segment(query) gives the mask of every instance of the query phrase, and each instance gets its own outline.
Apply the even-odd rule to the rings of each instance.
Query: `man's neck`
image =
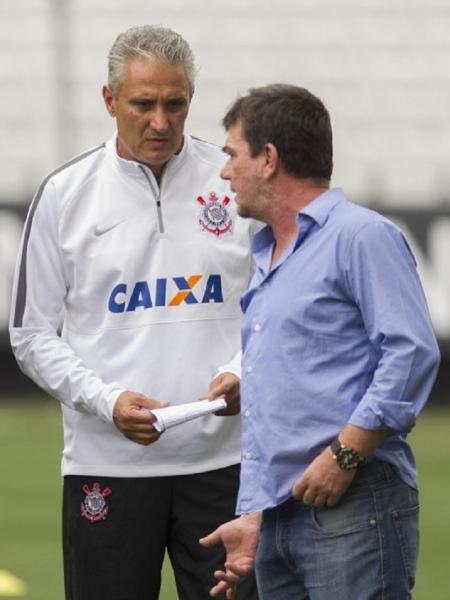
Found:
[[[282,255],[287,249],[299,232],[299,228],[297,218],[299,212],[321,194],[329,189],[327,185],[323,184],[314,184],[309,180],[293,181],[289,179],[276,191],[276,196],[277,201],[272,204],[273,209],[265,222],[271,227],[275,240],[275,244],[272,259],[272,266],[274,266]]]
[[[159,186],[160,184],[161,178],[168,161],[162,164],[150,164],[141,159],[140,157],[134,154],[132,150],[126,142],[117,135],[116,146],[117,155],[126,160],[129,160],[140,163],[148,167],[152,172]],[[178,149],[177,154],[180,152],[183,145],[182,143],[179,150]]]

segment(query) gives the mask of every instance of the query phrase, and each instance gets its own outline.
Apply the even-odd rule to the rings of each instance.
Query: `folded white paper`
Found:
[[[221,410],[227,406],[226,401],[222,398],[212,400],[203,400],[152,410],[150,411],[155,415],[156,419],[153,425],[157,431],[162,432],[169,428],[217,411]]]

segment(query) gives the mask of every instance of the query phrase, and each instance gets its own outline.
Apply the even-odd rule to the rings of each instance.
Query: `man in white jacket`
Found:
[[[10,332],[13,351],[22,370],[62,403],[64,426],[62,473],[64,477],[63,534],[66,599],[151,600],[159,597],[161,567],[166,548],[172,561],[180,599],[205,599],[212,584],[212,571],[223,566],[223,553],[214,554],[198,546],[197,539],[234,514],[239,473],[239,398],[240,296],[248,284],[251,272],[250,223],[237,217],[227,184],[218,175],[226,159],[220,149],[183,133],[194,88],[194,63],[191,49],[177,33],[163,27],[141,26],[119,35],[110,50],[108,84],[102,89],[107,112],[116,119],[117,132],[108,142],[81,154],[46,177],[32,202],[25,226],[14,285]],[[158,434],[151,409],[193,401],[206,394],[211,398],[225,396],[228,406],[219,416],[208,415]],[[241,598],[256,598],[253,580],[240,590]]]

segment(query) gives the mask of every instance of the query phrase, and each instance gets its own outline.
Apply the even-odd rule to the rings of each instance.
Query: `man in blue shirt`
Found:
[[[256,570],[260,600],[367,600],[371,599],[398,600],[409,598],[414,581],[418,544],[418,496],[414,458],[406,438],[427,399],[438,368],[439,354],[413,255],[399,228],[382,216],[348,201],[341,189],[329,189],[332,167],[332,133],[328,111],[320,100],[305,89],[283,84],[257,88],[234,103],[223,121],[228,133],[225,149],[229,156],[221,177],[230,180],[240,216],[259,219],[268,225],[254,237],[253,246],[256,268],[251,284],[241,301],[244,314],[241,396],[243,429],[241,479],[237,511],[242,516],[224,525],[200,542],[207,547],[222,542],[228,551],[224,570],[216,572],[217,584],[210,593],[233,599],[237,583],[251,570],[256,549]]]

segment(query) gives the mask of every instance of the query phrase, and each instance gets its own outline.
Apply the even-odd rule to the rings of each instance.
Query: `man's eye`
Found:
[[[175,100],[170,100],[167,104],[168,107],[171,108],[175,109],[183,107],[186,105],[186,100],[184,99],[173,99]]]
[[[132,105],[140,109],[146,110],[151,108],[153,105],[152,101],[138,100],[133,102],[132,101]]]

